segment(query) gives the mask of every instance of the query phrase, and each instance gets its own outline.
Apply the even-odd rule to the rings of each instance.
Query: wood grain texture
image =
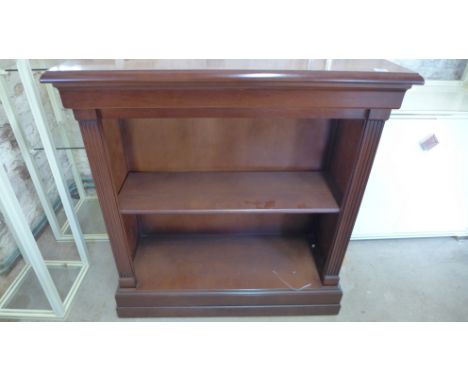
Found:
[[[337,89],[323,88],[309,90],[297,89],[266,89],[262,88],[244,89],[206,89],[194,90],[190,89],[132,90],[115,89],[115,90],[96,88],[76,90],[72,88],[61,88],[60,92],[64,107],[89,109],[94,108],[104,109],[115,108],[194,109],[270,110],[280,112],[291,113],[296,110],[315,108],[336,109],[340,108],[373,109],[387,109],[400,108],[405,90],[395,89],[388,90],[382,89],[351,89],[347,86],[336,84]]]
[[[271,213],[265,214],[253,213],[247,214],[241,213],[217,214],[151,214],[139,215],[140,229],[142,234],[173,234],[177,233],[194,234],[275,234],[279,235],[290,234],[306,234],[312,230],[316,214],[285,214]]]
[[[335,315],[339,313],[340,309],[340,304],[314,305],[281,305],[275,304],[264,306],[260,305],[252,306],[211,306],[155,307],[151,306],[129,307],[125,307],[117,306],[117,312],[120,317],[194,317],[243,316],[265,316],[310,315]]]
[[[133,236],[134,242],[130,241],[131,236],[128,235],[126,226],[118,210],[117,197],[111,172],[108,153],[102,133],[100,122],[96,119],[91,120],[80,120],[79,123],[95,184],[97,193],[110,240],[111,245],[119,273],[119,275],[122,279],[122,286],[128,287],[135,286],[136,282],[133,269],[132,256],[136,246],[136,236]]]
[[[125,148],[125,144],[122,138],[122,130],[120,126],[120,121],[117,119],[105,119],[101,120],[102,126],[102,133],[104,141],[110,160],[109,159],[110,170],[113,180],[115,190],[119,191],[129,171],[126,159]]]
[[[313,259],[307,237],[303,236],[282,236],[182,235],[150,237],[142,239],[135,260],[135,267],[139,283],[136,290],[119,289],[116,296],[119,314],[187,315],[272,314],[296,314],[310,312],[326,312],[330,314],[338,311],[342,293],[339,287],[322,287]]]
[[[130,171],[148,172],[155,171],[276,171],[284,170],[297,171],[315,171],[321,169],[324,149],[327,141],[330,121],[321,119],[315,120],[284,118],[258,118],[254,119],[238,118],[168,118],[164,119],[127,119],[122,122]]]
[[[383,120],[366,120],[360,142],[358,155],[352,167],[352,173],[347,186],[346,191],[341,202],[341,209],[334,227],[331,224],[328,229],[329,231],[333,228],[333,236],[331,243],[325,256],[325,262],[321,274],[325,285],[336,285],[338,282],[338,276],[354,225],[370,172],[384,124]],[[334,219],[334,217],[326,219]]]
[[[58,87],[72,86],[77,87],[101,86],[106,87],[178,87],[193,88],[218,86],[223,88],[257,86],[255,87],[280,86],[307,87],[314,86],[322,86],[331,87],[336,84],[353,87],[361,86],[398,87],[408,87],[416,83],[423,83],[422,77],[415,73],[388,61],[382,60],[333,60],[329,61],[316,59],[284,60],[241,60],[121,60],[117,62],[110,60],[75,60],[58,66],[46,72],[42,77],[42,81],[53,83]]]
[[[240,212],[253,213],[336,213],[339,209],[327,185],[320,172],[194,172],[178,173],[174,172],[138,173],[130,172],[118,196],[119,209],[121,213],[128,214],[172,213],[236,213]]]
[[[331,149],[331,157],[328,162],[326,170],[327,178],[332,184],[332,189],[339,204],[341,202],[348,186],[358,154],[361,149],[361,141],[363,129],[365,124],[365,120],[346,120],[337,122],[334,137],[333,147]]]
[[[370,111],[364,108],[351,108],[347,109],[343,108],[309,108],[269,109],[265,108],[259,109],[246,109],[238,108],[234,109],[226,108],[219,108],[215,109],[207,107],[205,108],[174,108],[170,109],[164,108],[159,109],[157,108],[133,109],[129,108],[101,109],[102,118],[116,119],[114,118],[129,119],[142,118],[140,119],[157,118],[240,118],[300,118],[325,119],[335,118],[348,119],[366,119]],[[390,109],[383,109],[390,112]]]
[[[311,252],[310,245],[305,237],[253,236],[220,236],[216,235],[196,236],[175,235],[170,237],[147,237],[141,239],[135,258],[135,270],[138,280],[138,290],[243,290],[276,289],[297,291],[322,287]]]
[[[342,296],[342,292],[339,287],[321,287],[319,288],[309,288],[298,291],[286,289],[266,289],[254,290],[250,289],[242,290],[155,290],[148,291],[140,290],[129,290],[128,288],[118,289],[116,297],[119,306],[130,307],[152,306],[167,307],[188,307],[214,305],[224,306],[281,305],[310,305],[339,304]]]

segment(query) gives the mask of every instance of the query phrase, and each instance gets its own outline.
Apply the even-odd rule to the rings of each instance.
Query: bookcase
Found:
[[[104,61],[68,62],[47,71],[40,80],[58,87],[64,107],[72,108],[81,130],[119,275],[119,285],[116,293],[117,311],[121,317],[144,316],[293,315],[338,314],[342,295],[339,283],[339,273],[384,123],[392,109],[399,108],[407,89],[424,81],[419,75],[391,63],[380,60],[127,60],[115,62]]]

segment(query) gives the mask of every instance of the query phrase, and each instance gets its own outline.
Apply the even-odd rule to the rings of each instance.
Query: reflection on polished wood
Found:
[[[199,289],[203,290],[270,289],[295,289],[300,290],[320,288],[321,284],[313,259],[310,254],[310,247],[306,239],[301,237],[253,236],[242,237],[217,235],[213,236],[178,236],[142,238],[135,261],[135,269],[141,290],[186,290]]]
[[[342,87],[359,84],[364,85],[383,85],[409,89],[412,84],[423,83],[422,77],[400,66],[384,60],[321,60],[306,60],[301,60],[93,60],[71,61],[52,68],[43,75],[43,81],[56,84],[63,87],[86,87],[99,85],[126,87],[138,86],[147,88],[155,85],[197,87],[205,86],[212,87],[221,82],[224,87],[237,84],[244,86],[251,84],[276,86],[287,85],[304,86],[318,84],[338,85]]]
[[[119,194],[119,204],[120,212],[124,214],[185,213],[227,213],[231,212],[274,213],[334,213],[339,211],[338,206],[321,173],[317,172],[184,172],[134,173],[130,172]]]
[[[65,72],[70,71],[119,71],[148,70],[152,71],[159,70],[174,70],[178,71],[191,70],[209,70],[220,71],[231,70],[306,71],[333,71],[368,72],[411,73],[414,77],[414,73],[407,69],[391,62],[380,59],[375,60],[345,59],[326,60],[322,59],[205,59],[183,59],[177,60],[171,59],[149,60],[125,59],[127,60],[71,60],[60,64],[50,69],[50,71]]]

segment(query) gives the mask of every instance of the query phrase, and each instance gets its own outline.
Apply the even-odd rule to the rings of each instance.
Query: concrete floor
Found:
[[[104,235],[108,235],[105,226],[104,221],[99,203],[97,197],[88,196],[84,201],[82,205],[77,210],[77,216],[81,229],[82,227],[83,234]],[[66,216],[62,208],[57,215],[58,220],[60,224],[64,224],[67,220]],[[69,226],[65,232],[65,234],[70,235],[72,234]]]
[[[431,238],[426,239],[375,240],[371,241],[354,241],[350,243],[341,274],[341,284],[344,294],[340,315],[334,316],[253,317],[231,318],[227,317],[197,318],[120,319],[116,316],[114,295],[117,284],[117,274],[108,242],[88,242],[89,247],[91,267],[76,296],[66,321],[257,321],[468,321],[468,240],[458,240],[451,238]]]

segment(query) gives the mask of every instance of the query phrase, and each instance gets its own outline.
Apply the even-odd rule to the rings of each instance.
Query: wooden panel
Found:
[[[121,128],[117,119],[109,119],[105,120],[102,120],[103,132],[103,137],[110,159],[109,163],[115,189],[119,191],[127,175],[128,171],[124,149],[124,144],[122,140]]]
[[[390,86],[409,87],[414,83],[423,84],[423,78],[416,73],[386,60],[379,59],[369,60],[349,59],[345,60],[305,59],[207,59],[173,60],[169,59],[147,60],[71,60],[49,70],[42,76],[41,81],[53,83],[58,87],[72,86],[77,88],[94,86],[126,88],[145,87],[183,87],[194,88],[215,86],[224,88],[254,86],[260,87],[273,86],[325,86],[330,87],[337,84],[354,87],[370,85],[383,87]]]
[[[184,317],[239,316],[266,316],[277,315],[281,316],[292,315],[335,315],[339,313],[340,308],[340,304],[308,305],[282,305],[272,304],[274,305],[240,306],[200,306],[156,307],[152,306],[128,307],[117,307],[117,312],[120,317]]]
[[[328,137],[330,121],[325,119],[321,120],[294,119],[278,118],[274,119],[208,118],[185,118],[181,119],[134,119],[122,120],[125,129],[126,147],[131,171],[206,171],[253,170],[258,171],[281,170],[321,170],[323,153]]]
[[[317,244],[316,249],[314,252],[316,263],[322,277],[324,278],[324,266],[327,258],[330,254],[332,245],[334,238],[335,232],[337,228],[338,218],[338,214],[323,214],[318,216],[315,222],[316,225],[314,230]],[[328,285],[338,285],[333,283],[331,284],[325,284]]]
[[[130,253],[133,259],[134,255],[135,257],[136,249],[138,244],[140,232],[139,231],[138,221],[138,217],[134,215],[121,215],[122,222],[125,230],[127,240],[129,244],[130,248]]]
[[[171,215],[139,215],[140,227],[143,234],[154,233],[167,234],[174,233],[210,234],[229,233],[235,234],[244,233],[269,233],[282,234],[301,233],[305,234],[311,231],[315,215],[309,214],[233,214],[199,214],[195,215],[191,214],[187,215],[183,214]]]
[[[132,225],[130,221],[126,224],[119,213],[117,202],[117,195],[111,173],[110,159],[102,133],[102,126],[96,118],[95,120],[80,120],[79,123],[95,184],[97,193],[108,233],[113,253],[119,273],[121,287],[134,287],[136,283],[133,270],[132,257],[134,251],[137,244],[135,231],[129,236],[127,230],[132,229]]]
[[[323,217],[323,226],[319,229],[319,233],[322,232],[322,241],[320,246],[324,252],[324,264],[321,270],[322,279],[325,285],[337,285],[339,281],[338,275],[349,241],[370,172],[382,130],[384,125],[384,121],[378,120],[366,120],[361,136],[359,148],[356,157],[350,166],[351,175],[349,177],[341,204],[341,209],[335,223],[334,217]],[[332,238],[329,242],[323,241],[324,238]],[[333,231],[333,235],[329,234]]]
[[[119,195],[119,205],[121,213],[129,214],[160,213],[194,213],[259,212],[270,213],[274,212],[299,213],[334,213],[339,210],[337,204],[320,172],[215,172],[165,173],[132,173],[128,175]]]
[[[340,202],[347,188],[354,166],[356,158],[360,149],[361,139],[365,121],[361,120],[347,120],[345,121],[338,121],[335,129],[333,146],[331,156],[329,160],[329,166],[326,170],[329,178],[334,187],[335,195],[339,203]]]
[[[306,239],[301,237],[257,236],[236,237],[211,235],[207,236],[179,236],[177,237],[152,237],[142,238],[135,257],[135,270],[138,281],[138,290],[206,290],[271,289],[303,290],[321,287],[321,282],[310,251],[310,247]]]
[[[72,88],[60,87],[60,93],[65,107],[86,109],[91,108],[107,109],[112,108],[197,108],[226,109],[287,110],[298,110],[310,108],[374,108],[385,109],[400,108],[407,85],[402,90],[399,84],[396,89],[362,89],[366,86],[353,89],[342,83],[338,83],[334,85],[329,85],[325,88],[311,89],[285,89],[274,88],[266,89],[257,88],[249,89],[203,89],[199,90],[185,89],[176,90],[172,89],[148,90],[144,88],[132,90],[125,89],[93,88],[80,88],[78,91]]]
[[[116,297],[119,306],[132,307],[151,306],[168,307],[187,306],[222,305],[233,306],[238,305],[242,306],[251,305],[307,305],[338,304],[342,298],[342,293],[339,287],[322,287],[318,288],[305,288],[300,290],[290,289],[251,289],[233,290],[229,289],[219,290],[158,290],[154,291],[134,289],[135,290],[118,289]]]
[[[346,191],[354,169],[356,159],[361,149],[361,141],[365,123],[365,120],[335,120],[330,135],[329,147],[327,149],[327,156],[324,164],[326,177],[330,185],[335,198],[338,201],[339,205],[343,205],[343,197]],[[324,278],[323,270],[327,257],[330,253],[334,238],[335,232],[338,226],[338,215],[334,214],[327,214],[319,216],[316,222],[316,227],[317,249],[314,253],[316,257],[316,262]],[[337,285],[338,279],[333,279],[330,285]],[[330,275],[328,275],[328,280],[330,283]]]
[[[206,108],[199,108],[157,109],[153,108],[141,109],[136,108],[132,109],[123,108],[113,109],[101,109],[102,118],[108,118],[112,119],[119,118],[184,118],[188,117],[193,118],[237,118],[241,117],[248,118],[304,118],[327,119],[333,118],[350,119],[366,119],[370,111],[365,108],[340,109],[322,108],[291,108],[286,110],[274,109],[245,109],[239,108],[235,109],[223,108],[213,109],[208,107]],[[389,113],[391,109],[385,109]]]

